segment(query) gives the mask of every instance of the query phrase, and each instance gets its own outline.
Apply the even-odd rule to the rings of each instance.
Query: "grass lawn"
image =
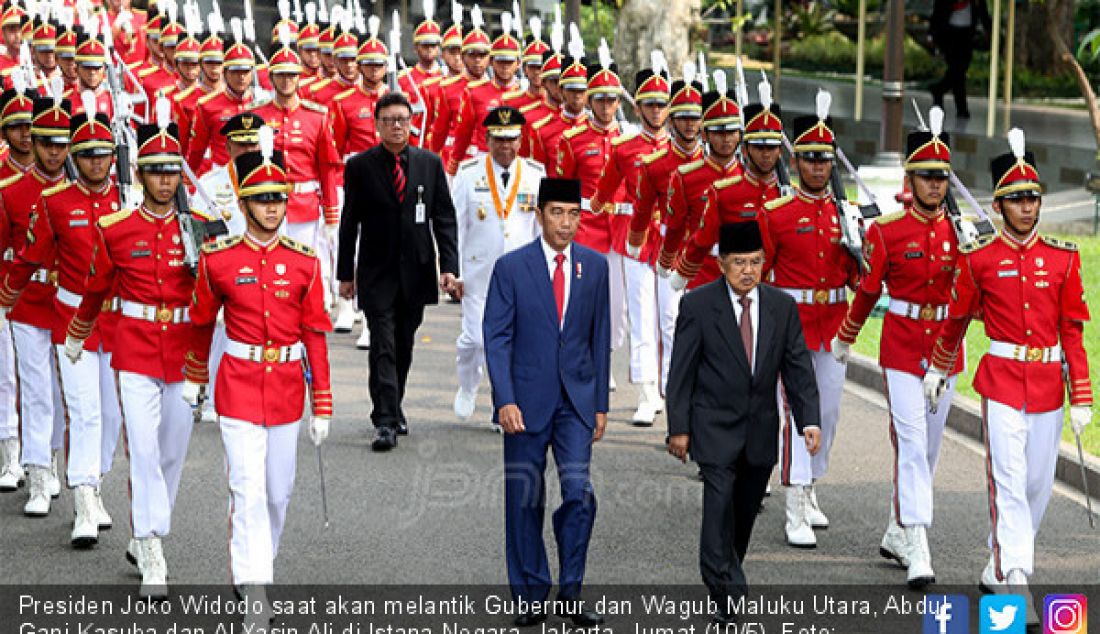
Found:
[[[1084,344],[1088,355],[1093,384],[1094,398],[1100,399],[1096,392],[1097,378],[1100,366],[1100,305],[1093,298],[1093,291],[1100,288],[1100,237],[1084,236],[1057,236],[1077,243],[1080,248],[1084,286],[1091,305],[1093,320],[1085,325]],[[988,349],[989,340],[985,335],[982,323],[974,320],[969,327],[966,338],[967,358],[967,368],[958,383],[957,394],[977,400],[980,398],[971,386],[974,373],[982,356]],[[881,318],[872,318],[867,321],[853,350],[877,360],[882,324]],[[1096,457],[1100,455],[1100,403],[1093,406],[1094,421],[1081,436],[1084,449]],[[1067,421],[1063,431],[1063,439],[1073,443],[1073,437],[1068,421],[1068,410],[1067,406]]]

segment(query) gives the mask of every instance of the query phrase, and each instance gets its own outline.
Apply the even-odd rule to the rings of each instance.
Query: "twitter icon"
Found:
[[[985,595],[981,597],[979,607],[980,616],[979,621],[980,626],[979,634],[1026,634],[1026,606],[1024,597],[1020,595],[1007,594],[1005,595]]]

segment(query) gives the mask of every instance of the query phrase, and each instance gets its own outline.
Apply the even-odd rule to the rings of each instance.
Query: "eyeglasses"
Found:
[[[745,258],[735,257],[728,260],[728,265],[737,269],[754,269],[761,268],[764,263],[764,258],[760,257],[750,258]]]
[[[391,126],[404,127],[410,124],[411,118],[407,116],[402,117],[380,117],[378,120],[385,126]]]

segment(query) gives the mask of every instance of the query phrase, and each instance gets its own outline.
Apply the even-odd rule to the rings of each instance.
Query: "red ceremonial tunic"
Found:
[[[563,108],[556,113],[543,118],[532,125],[531,150],[531,158],[543,164],[545,170],[548,175],[557,173],[558,146],[564,132],[576,126],[581,126],[587,122],[587,115],[583,113],[574,117]]]
[[[338,94],[331,102],[332,120],[332,133],[338,155],[344,158],[372,148],[380,142],[374,113],[377,102],[389,90],[381,83],[376,91],[370,92],[360,83]]]
[[[252,100],[251,91],[238,98],[229,94],[224,87],[198,99],[197,106],[191,126],[191,135],[186,156],[188,164],[198,177],[216,166],[220,167],[228,162],[228,154],[224,135],[220,134],[220,128],[233,116],[247,109]],[[204,160],[209,151],[209,162]]]
[[[655,135],[643,130],[628,136],[619,136],[611,141],[611,153],[601,172],[591,203],[592,210],[600,209],[610,213],[611,237],[611,249],[626,256],[626,241],[634,208],[637,203],[637,188],[633,185],[637,182],[643,157],[668,146],[668,137],[662,131]],[[647,262],[652,254],[643,252],[639,260]]]
[[[472,144],[477,153],[487,153],[487,132],[483,122],[489,111],[501,105],[504,95],[515,89],[516,83],[501,85],[494,79],[484,78],[467,83],[453,132],[454,141],[452,146],[444,151],[443,160],[447,172],[452,175],[456,173],[459,163],[469,157],[468,150]]]
[[[728,165],[722,166],[709,156],[680,166],[670,176],[668,187],[668,201],[665,216],[665,232],[658,258],[658,265],[667,270],[675,269],[676,260],[685,242],[700,225],[704,208],[707,200],[707,190],[716,181],[740,174],[742,169],[741,162],[732,159]]]
[[[592,211],[591,200],[596,193],[598,179],[611,152],[611,143],[620,133],[617,123],[613,123],[607,128],[596,127],[589,118],[586,122],[563,133],[558,145],[557,171],[560,178],[580,179],[582,200],[580,226],[575,237],[576,242],[605,254],[610,251],[612,236],[610,216],[600,209]]]
[[[641,260],[655,265],[664,233],[668,204],[668,193],[671,175],[678,167],[699,160],[703,157],[702,145],[697,145],[692,152],[685,152],[674,141],[670,141],[667,147],[643,157],[635,185],[636,197],[634,212],[631,217],[627,238],[628,243],[641,249]]]
[[[113,107],[112,96],[105,81],[94,91],[97,113],[105,113],[109,119],[113,119]],[[75,117],[76,115],[84,113],[84,107],[82,97],[83,89],[77,85],[70,88],[63,93],[63,98],[69,100],[71,104],[71,116]]]
[[[333,100],[338,95],[356,86],[356,82],[351,82],[344,80],[342,76],[338,75],[331,78],[318,79],[310,84],[305,91],[307,95],[305,98],[316,103],[323,104],[331,104]]]
[[[12,267],[15,257],[34,236],[27,233],[33,216],[41,212],[40,207],[42,192],[59,183],[64,178],[49,179],[42,174],[37,167],[33,167],[23,175],[14,177],[11,181],[0,183],[0,212],[8,239],[4,245],[5,254],[10,247],[10,257],[6,255],[0,270],[6,276]],[[41,277],[53,266],[50,260],[38,275],[38,279],[30,284],[14,303],[8,317],[11,321],[25,324],[44,330],[52,330],[55,322],[54,307],[54,296],[56,289],[49,278]]]
[[[182,154],[186,157],[191,137],[191,131],[199,100],[212,91],[200,81],[185,90],[174,92],[171,98],[172,104],[173,119],[177,123]],[[209,161],[207,160],[200,167],[202,172],[209,170]]]
[[[437,84],[439,88],[434,95],[431,132],[428,141],[430,150],[441,155],[448,140],[454,133],[467,83],[471,81],[465,73],[451,77],[444,78]]]
[[[412,143],[420,145],[420,139],[426,136],[431,124],[432,109],[428,91],[426,89],[426,83],[436,82],[442,79],[442,70],[434,65],[430,71],[424,71],[418,64],[399,73],[398,82],[399,89],[408,97],[413,112],[411,124]]]

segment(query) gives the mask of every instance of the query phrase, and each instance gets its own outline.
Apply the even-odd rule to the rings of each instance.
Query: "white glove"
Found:
[[[656,271],[659,276],[663,278],[669,278],[671,274],[670,270],[665,268],[658,263],[656,267]]]
[[[338,236],[339,224],[325,224],[324,227],[325,234],[327,239],[331,245],[336,245]]]
[[[200,399],[204,386],[203,384],[197,383],[189,380],[185,380],[182,390],[182,399],[193,409],[199,407],[200,403]]]
[[[672,289],[676,291],[682,291],[688,285],[688,279],[681,276],[678,271],[672,271],[669,277],[669,283]]]
[[[947,378],[943,372],[935,368],[930,367],[927,371],[923,379],[923,393],[929,409],[932,413],[936,412],[939,403],[946,388]]]
[[[329,433],[330,422],[330,418],[315,416],[311,418],[309,429],[309,435],[311,440],[315,446],[320,446],[327,437]]]
[[[626,243],[626,254],[630,257],[634,259],[639,259],[641,252],[641,246],[637,246]]]
[[[83,340],[67,335],[64,346],[64,353],[71,363],[76,364],[81,358],[83,351]]]
[[[830,345],[832,355],[837,362],[843,364],[847,362],[850,355],[850,345],[844,342],[840,341],[838,337],[834,336]]]
[[[1075,436],[1079,436],[1090,423],[1092,415],[1091,406],[1072,406],[1070,410],[1070,424]]]

